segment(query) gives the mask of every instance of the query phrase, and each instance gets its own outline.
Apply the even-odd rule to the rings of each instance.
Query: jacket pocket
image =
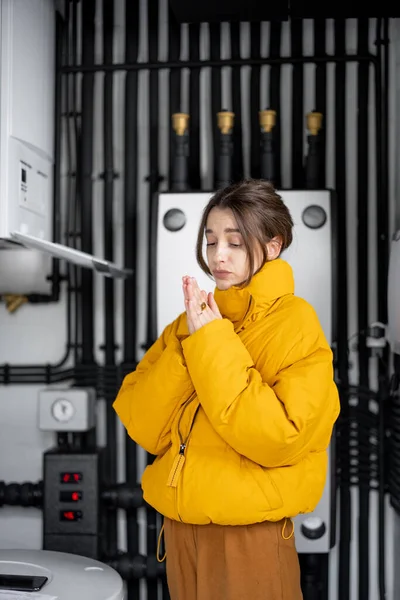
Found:
[[[283,502],[281,494],[277,486],[270,475],[267,468],[263,467],[243,456],[241,456],[241,461],[242,465],[251,475],[265,499],[267,510],[273,511],[283,507]]]

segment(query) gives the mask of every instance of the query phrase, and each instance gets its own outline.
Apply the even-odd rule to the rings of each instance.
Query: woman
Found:
[[[332,354],[313,307],[295,295],[292,268],[278,256],[292,241],[292,221],[289,211],[270,183],[263,181],[244,181],[216,192],[204,211],[197,242],[197,259],[202,269],[216,280],[216,291],[207,295],[190,275],[183,278],[184,313],[171,323],[139,364],[135,372],[126,377],[114,405],[131,438],[157,458],[144,472],[142,482],[145,500],[164,516],[168,585],[173,600],[301,600],[300,575],[291,518],[314,509],[322,496],[327,470],[327,450],[339,409],[337,390],[333,380]],[[205,235],[207,243],[207,264],[201,254]]]

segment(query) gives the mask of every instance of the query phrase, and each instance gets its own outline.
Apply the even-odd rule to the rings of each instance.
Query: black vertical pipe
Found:
[[[307,553],[300,556],[302,587],[304,600],[324,600],[328,597],[329,583],[329,553]],[[308,149],[306,162],[305,181],[307,189],[318,189],[319,185],[319,164],[320,162],[318,136],[321,129],[322,117],[320,113],[313,111],[307,115],[307,126],[309,130],[308,141]],[[335,524],[331,522],[331,528]],[[332,444],[330,450],[332,453]]]
[[[212,129],[213,151],[213,185],[215,185],[217,180],[217,164],[219,132],[217,120],[217,114],[221,110],[222,98],[221,67],[211,67],[211,109]],[[220,48],[221,40],[221,27],[219,23],[209,23],[210,45],[210,60],[220,60],[221,56]]]
[[[292,189],[301,189],[304,184],[303,159],[304,112],[304,108],[303,91],[304,87],[303,82],[303,64],[294,64],[292,67],[292,162]],[[303,23],[301,19],[294,19],[290,21],[291,27],[291,53],[293,58],[301,57],[303,53]]]
[[[233,144],[233,170],[232,177],[233,181],[240,181],[243,177],[243,153],[242,130],[241,84],[241,67],[233,67],[231,70],[231,85],[232,111],[235,115],[235,125],[232,136]],[[241,58],[240,47],[240,22],[232,22],[230,26],[231,54],[231,58],[236,60]]]
[[[217,174],[216,187],[217,189],[225,187],[232,183],[232,158],[233,152],[232,139],[232,135],[234,120],[234,113],[227,111],[222,111],[218,113],[218,124],[220,133],[219,138],[219,144],[217,162]]]
[[[196,190],[201,190],[200,165],[200,68],[191,68],[189,78],[189,103],[190,125],[189,152],[189,188]],[[189,56],[190,60],[198,61],[200,57],[200,27],[198,23],[189,24]]]
[[[260,153],[261,157],[260,164],[260,174],[261,178],[270,181],[276,186],[275,171],[275,167],[276,159],[274,145],[274,129],[276,121],[276,112],[272,110],[266,110],[264,111],[260,111],[259,117],[260,123]]]
[[[125,109],[124,172],[124,258],[125,267],[137,270],[137,201],[138,133],[137,123],[138,115],[138,71],[127,71],[125,82]],[[124,321],[123,325],[124,345],[123,359],[127,370],[133,370],[136,360],[137,314],[137,297],[136,278],[128,278],[124,284]],[[139,3],[125,0],[125,56],[126,62],[136,62],[138,55],[139,31]],[[136,445],[127,434],[125,440],[125,475],[127,484],[133,487],[137,482],[137,464]],[[127,551],[132,556],[136,556],[139,552],[139,532],[136,509],[126,510],[127,528]],[[127,584],[128,590],[128,600],[139,600],[140,594],[139,580],[135,579],[130,579]]]
[[[80,245],[81,229],[82,229],[80,216],[81,214],[81,154],[82,150],[81,145],[81,125],[77,112],[78,92],[77,87],[78,73],[72,74],[72,100],[73,128],[75,140],[75,149],[76,153],[75,162],[75,195],[73,203],[71,226],[73,232],[72,243],[75,248]],[[75,291],[75,341],[76,345],[75,350],[75,365],[81,360],[82,352],[82,301],[81,274],[82,270],[74,266],[72,268]],[[72,7],[72,64],[75,68],[78,63],[78,10],[77,3],[73,2]]]
[[[188,115],[181,113],[176,113],[172,115],[173,126],[172,127],[173,135],[172,154],[170,158],[172,169],[170,184],[171,191],[187,191],[188,187],[188,158],[189,154],[188,133]]]
[[[321,113],[325,120],[327,106],[326,73],[326,64],[322,63],[317,63],[315,69],[315,108],[316,112]],[[319,132],[318,137],[319,170],[318,187],[322,189],[326,187],[326,128],[323,120],[322,126]],[[326,19],[314,19],[314,53],[318,56],[326,56]]]
[[[104,241],[104,258],[113,262],[114,257],[113,214],[114,193],[113,118],[113,82],[114,76],[112,72],[105,72],[104,79],[103,126],[104,184],[103,215]],[[116,381],[114,385],[105,385],[104,393],[106,405],[106,438],[105,461],[105,477],[109,485],[116,483],[117,465],[117,442],[116,429],[117,423],[116,414],[112,406],[115,395]],[[115,325],[114,280],[110,278],[104,278],[104,340],[105,362],[106,367],[115,367]],[[114,0],[103,0],[103,58],[104,64],[113,64]],[[114,556],[117,551],[117,511],[109,511],[107,522],[108,552]]]
[[[347,392],[349,384],[348,365],[348,314],[347,259],[346,176],[346,166],[347,162],[345,130],[346,118],[346,64],[342,62],[335,65],[335,95],[334,99],[335,113],[335,182],[337,205],[336,209],[337,219],[337,262],[338,280],[336,301],[337,305],[337,344],[336,365],[341,392],[341,414],[339,418],[340,434],[339,438],[341,479],[340,494],[340,517],[339,572],[338,597],[341,600],[350,600],[350,557],[351,523],[350,464],[349,465],[350,448],[349,435],[350,421],[349,398]],[[335,19],[334,26],[335,54],[341,56],[345,55],[345,19]]]
[[[62,81],[63,49],[65,37],[65,29],[64,22],[59,12],[56,12],[55,18],[56,22],[56,36],[55,59],[56,70],[55,73],[55,90],[54,107],[55,111],[54,148],[53,189],[53,241],[61,244],[61,139],[62,105]],[[53,301],[58,301],[60,293],[60,263],[59,259],[53,259],[52,278],[52,297]],[[68,355],[71,348],[67,348]],[[69,128],[69,115],[67,121]]]
[[[250,157],[250,172],[252,177],[256,178],[260,178],[260,133],[259,122],[260,100],[260,81],[261,67],[258,65],[251,65],[250,84],[250,130],[251,134]],[[261,52],[260,42],[261,38],[261,23],[252,22],[250,25],[250,54],[252,58],[260,58]]]
[[[168,59],[171,61],[178,61],[180,57],[181,41],[181,28],[169,5],[168,24]],[[170,69],[169,76],[169,114],[172,115],[181,112],[181,69]],[[171,121],[169,121],[169,187],[171,190],[173,177],[173,162],[175,142],[175,133],[173,129]]]
[[[358,219],[357,238],[357,280],[358,356],[359,386],[365,389],[369,389],[369,350],[366,344],[366,334],[368,327],[368,297],[369,291],[368,262],[368,198],[369,118],[369,63],[358,63],[357,105],[357,215]],[[368,425],[363,425],[359,420],[358,427],[359,497],[358,540],[359,547],[358,556],[358,594],[359,600],[369,599],[369,579],[367,575],[369,568],[369,514],[370,502],[369,498],[370,480],[370,435]],[[357,27],[358,39],[358,52],[368,54],[369,18],[359,18]],[[359,399],[359,413],[361,417],[360,406],[363,400]]]
[[[276,118],[274,130],[274,146],[275,152],[274,179],[276,187],[280,188],[282,184],[281,173],[281,123],[280,119],[281,109],[281,66],[277,64],[270,67],[269,90],[269,109],[276,111]],[[269,54],[271,58],[276,58],[280,56],[281,50],[281,37],[282,25],[280,21],[274,20],[270,22],[270,37]]]
[[[376,30],[377,55],[378,59],[375,70],[375,109],[377,180],[376,200],[377,226],[377,242],[378,320],[387,324],[387,279],[389,264],[389,209],[388,186],[389,181],[388,144],[388,113],[389,91],[389,32],[388,19],[377,19]],[[379,480],[378,503],[378,575],[380,600],[386,599],[385,580],[385,494],[387,482],[386,477],[386,402],[388,398],[388,392],[387,388],[389,355],[387,346],[383,351],[383,356],[378,365],[378,372],[379,384],[378,388],[379,398],[378,458]],[[395,382],[399,373],[399,359],[395,355],[394,364]],[[391,455],[396,447],[391,446]],[[396,438],[392,431],[392,439]],[[397,381],[395,389],[399,386]],[[392,460],[397,463],[397,458]]]
[[[82,75],[81,158],[80,185],[81,189],[81,247],[84,252],[92,253],[93,249],[92,210],[92,192],[93,145],[94,113],[93,109],[94,99],[94,83],[95,73],[87,72]],[[82,364],[94,364],[94,303],[93,274],[91,270],[82,269],[81,276],[82,293],[81,298],[82,322]],[[94,66],[95,36],[95,0],[88,0],[82,4],[82,64],[84,66]]]
[[[149,173],[148,177],[149,233],[148,238],[149,274],[156,271],[156,256],[154,250],[154,238],[157,220],[157,207],[155,194],[158,190],[160,180],[159,165],[159,83],[159,77],[158,70],[151,69],[149,73],[149,119],[148,123],[149,129]],[[158,61],[158,0],[149,0],[147,5],[148,39],[148,55],[151,62]],[[155,278],[148,276],[148,303],[147,326],[147,347],[151,346],[157,338],[157,321],[155,297],[156,293]]]
[[[158,189],[159,181],[159,158],[158,154],[159,148],[159,97],[159,75],[157,70],[151,70],[149,76],[149,200],[149,253],[148,292],[149,296],[148,327],[148,342],[153,343],[157,337],[157,326],[156,305],[154,301],[156,290],[153,275],[155,271],[154,265],[155,255],[153,249],[154,237],[157,215],[157,208],[155,195]],[[148,38],[148,55],[151,62],[158,61],[158,43],[159,37],[158,24],[158,0],[148,0],[147,8]],[[157,513],[152,507],[146,505],[147,556],[154,556],[157,551]],[[147,581],[147,600],[157,600],[158,594],[158,579],[152,579]],[[146,459],[149,465],[155,458],[148,454]]]
[[[322,114],[315,111],[307,115],[307,123],[309,131],[309,135],[307,136],[308,148],[306,162],[306,174],[305,176],[307,189],[320,189],[321,149],[320,139],[322,119]]]

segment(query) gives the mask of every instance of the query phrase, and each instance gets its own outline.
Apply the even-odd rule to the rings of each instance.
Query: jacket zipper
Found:
[[[196,410],[190,426],[190,428],[185,440],[184,441],[180,430],[180,426],[183,415],[189,404],[193,401],[195,397],[195,392],[186,402],[179,418],[178,423],[178,434],[180,443],[179,446],[179,450],[178,454],[175,458],[168,478],[167,485],[176,489],[178,480],[185,462],[185,453],[188,443],[194,424],[194,423],[199,407]]]

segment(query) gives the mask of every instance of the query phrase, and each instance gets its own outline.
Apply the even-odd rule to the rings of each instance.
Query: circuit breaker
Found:
[[[71,553],[98,559],[104,555],[104,541],[103,537],[105,517],[101,501],[102,475],[102,451],[71,451],[67,453],[54,449],[44,453],[43,549]]]

